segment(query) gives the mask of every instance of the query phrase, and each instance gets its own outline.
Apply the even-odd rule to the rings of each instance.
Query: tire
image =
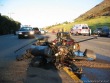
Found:
[[[31,35],[29,36],[27,37],[29,38],[35,38],[35,35]]]
[[[23,37],[19,35],[18,34],[18,39],[21,39]]]
[[[77,31],[75,35],[78,36],[79,34]]]
[[[41,32],[37,33],[40,35],[41,35]]]
[[[100,33],[99,35],[98,33],[98,37],[101,37]]]
[[[35,36],[31,36],[31,38],[35,38]]]

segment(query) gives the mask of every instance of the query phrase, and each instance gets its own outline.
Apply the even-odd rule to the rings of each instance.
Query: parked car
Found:
[[[36,35],[37,34],[41,34],[40,30],[38,29],[40,28],[34,27],[33,29]]]
[[[93,32],[94,35],[99,35],[101,33],[102,29],[103,28],[96,28]]]
[[[110,29],[106,26],[105,25],[102,29],[101,34],[100,32],[99,36],[104,36],[108,37],[109,35],[109,33]]]
[[[110,34],[110,29],[106,26],[105,26],[101,28],[97,28],[97,29],[93,31],[94,34],[100,36],[104,36],[108,37]]]
[[[49,33],[47,32],[49,31],[45,30],[46,33]]]
[[[34,38],[35,37],[35,33],[32,27],[21,27],[18,32],[18,38],[20,39],[24,37],[29,37]]]
[[[40,33],[42,34],[46,34],[46,31],[42,29],[40,29]]]
[[[70,33],[74,35],[91,35],[91,29],[89,28],[87,24],[77,24],[71,28]]]

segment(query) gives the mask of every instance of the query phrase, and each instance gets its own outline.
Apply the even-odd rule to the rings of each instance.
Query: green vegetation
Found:
[[[92,30],[92,31],[98,27],[108,26],[110,29],[110,16],[101,16],[99,17],[87,20],[82,21],[84,20],[79,21],[81,20],[79,20],[74,22],[68,23],[64,24],[66,23],[59,24],[61,25],[56,25],[47,27],[47,29],[51,30],[49,31],[55,30],[56,31],[62,29],[64,29],[66,31],[70,31],[70,30],[72,27],[73,26],[76,24],[88,24],[88,25]]]
[[[47,27],[48,30],[50,31],[55,30],[56,31],[60,29],[63,29],[67,31],[71,31],[70,30],[72,27],[73,26],[76,24],[88,24],[88,25],[92,30],[92,31],[98,27],[108,26],[110,29],[110,0],[104,0],[104,1],[94,7],[88,11],[81,15],[77,18],[76,17],[75,21],[70,23],[71,22],[65,22],[59,25],[56,25]]]
[[[77,18],[75,20],[76,24],[77,22],[80,23],[85,23],[89,25],[89,26],[92,30],[92,32],[95,28],[99,27],[108,26],[110,29],[110,0],[104,0],[104,1],[94,7],[85,13],[81,15]]]
[[[0,35],[8,34],[13,33],[19,29],[21,24],[19,22],[15,21],[7,16],[2,16],[0,13]]]
[[[98,27],[108,26],[110,29],[110,16],[101,16],[99,17],[98,17],[91,19],[83,21],[77,21],[73,23],[77,24],[81,23],[85,24],[89,24],[88,25],[92,30],[92,31]]]

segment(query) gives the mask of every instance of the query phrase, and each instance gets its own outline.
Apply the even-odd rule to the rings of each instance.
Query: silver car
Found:
[[[30,39],[30,37],[33,38],[35,37],[35,33],[32,27],[23,27],[19,29],[18,34],[18,38],[20,39],[25,37],[29,37]]]

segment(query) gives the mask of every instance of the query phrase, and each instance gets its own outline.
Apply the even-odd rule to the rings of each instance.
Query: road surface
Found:
[[[35,38],[33,39],[18,39],[17,36],[13,35],[3,35],[5,36],[0,36],[0,83],[74,83],[70,77],[63,71],[60,71],[56,70],[55,66],[51,66],[51,68],[49,64],[47,68],[39,68],[31,67],[29,64],[31,60],[32,59],[20,61],[16,61],[16,55],[20,55],[24,53],[26,49],[30,47],[31,44],[18,51],[17,50],[23,46],[26,45],[31,42],[35,40]],[[97,58],[96,61],[92,62],[86,61],[81,61],[77,62],[77,61],[74,63],[81,67],[83,68],[84,75],[83,73],[82,79],[84,82],[85,83],[110,83],[109,76],[110,78],[110,42],[110,38],[99,37],[98,39],[91,40],[83,42],[80,43],[81,47],[81,51],[83,51],[87,48],[92,50],[97,54]],[[83,40],[84,39],[89,38],[89,36],[73,36],[73,38],[77,41]],[[55,38],[55,34],[53,34],[49,33],[48,36],[50,36],[49,40],[51,41],[52,40]],[[41,37],[39,34],[36,38]],[[16,54],[15,52],[16,50]]]
[[[31,59],[27,60],[20,61],[16,61],[16,56],[25,53],[25,50],[29,48],[31,44],[29,45],[28,44],[29,43],[36,40],[36,38],[40,38],[41,36],[42,38],[42,35],[38,35],[33,39],[18,39],[17,36],[13,35],[3,35],[5,36],[0,36],[0,83],[73,83],[73,81],[64,71],[60,71],[56,69],[54,65],[48,64],[47,66],[43,68],[31,67],[29,63],[30,63]],[[26,46],[22,49],[18,49],[24,46]],[[26,45],[27,45],[29,46],[27,46]]]

